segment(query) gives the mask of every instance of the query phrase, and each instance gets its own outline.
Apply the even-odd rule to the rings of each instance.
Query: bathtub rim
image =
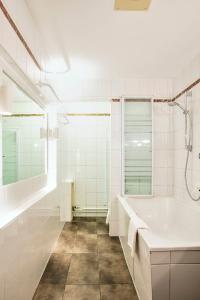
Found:
[[[163,240],[157,236],[157,235],[152,232],[151,227],[150,230],[144,229],[139,229],[138,234],[140,235],[144,242],[146,244],[150,251],[156,251],[160,252],[165,251],[199,251],[200,249],[200,238],[198,244],[196,242],[195,244],[187,242],[183,242],[182,246],[180,242],[176,242],[170,241],[166,239]],[[136,199],[141,198],[146,199],[153,198],[155,197],[125,197],[117,194],[117,198],[119,202],[120,202],[128,216],[131,217],[131,211],[134,209],[128,204],[127,200],[127,198]],[[173,199],[173,197],[160,197],[162,198],[169,199]],[[183,244],[187,244],[188,245],[183,245]]]

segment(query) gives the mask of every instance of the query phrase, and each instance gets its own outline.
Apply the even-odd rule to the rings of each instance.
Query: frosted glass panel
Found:
[[[124,103],[124,193],[128,195],[152,195],[152,107],[151,100],[147,99],[126,99]]]

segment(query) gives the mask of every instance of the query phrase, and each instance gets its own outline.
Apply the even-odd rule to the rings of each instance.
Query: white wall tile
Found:
[[[80,207],[84,205],[84,208],[95,207],[102,207],[102,203],[105,203],[105,194],[107,197],[107,204],[108,202],[109,185],[108,158],[110,155],[109,151],[110,135],[110,116],[97,116],[69,116],[69,125],[65,126],[66,130],[61,127],[59,143],[59,151],[60,155],[59,160],[59,172],[61,180],[64,180],[66,176],[70,177],[74,179],[76,188],[75,193],[75,203],[78,202]],[[110,113],[110,103],[81,103],[70,103],[65,105],[63,109],[71,113]],[[104,198],[101,202],[99,198],[101,194]],[[81,192],[84,199],[81,202]],[[67,157],[64,161],[63,165],[63,158]],[[98,193],[98,201],[96,201],[97,197]],[[99,88],[101,85],[99,82]]]

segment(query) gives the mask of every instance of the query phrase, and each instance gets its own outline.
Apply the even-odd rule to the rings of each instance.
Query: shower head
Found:
[[[182,106],[178,103],[174,101],[173,102],[169,102],[168,105],[171,107],[178,106],[183,112],[184,113],[186,114],[188,111]]]

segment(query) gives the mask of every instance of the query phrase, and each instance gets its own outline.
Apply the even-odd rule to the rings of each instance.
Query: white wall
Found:
[[[61,80],[60,85],[55,78],[56,83],[56,87],[64,93],[65,97],[63,97],[64,101],[75,102],[86,101],[84,102],[93,101],[110,101],[111,98],[118,98],[123,95],[130,96],[134,95],[140,97],[149,96],[155,96],[158,98],[172,97],[172,79],[160,78],[151,79],[147,78],[143,79],[138,79],[124,78],[119,80],[115,78],[105,79],[104,78],[98,79],[87,79],[70,78],[66,73],[66,79],[64,83]]]
[[[185,162],[186,158],[186,153],[184,141],[184,115],[177,107],[173,108],[174,114],[174,190],[175,196],[179,201],[183,201],[187,203],[194,204],[194,202],[190,199],[188,195],[185,187],[184,176]],[[200,161],[199,157],[200,149],[200,140],[199,136],[200,130],[200,84],[192,89],[192,99],[188,99],[188,108],[192,111],[193,123],[193,150],[190,156],[188,168],[188,181],[191,192],[195,186],[200,186]],[[175,95],[193,82],[200,78],[200,54],[193,61],[189,63],[176,79],[174,82]],[[178,103],[185,105],[185,96],[178,99]]]

